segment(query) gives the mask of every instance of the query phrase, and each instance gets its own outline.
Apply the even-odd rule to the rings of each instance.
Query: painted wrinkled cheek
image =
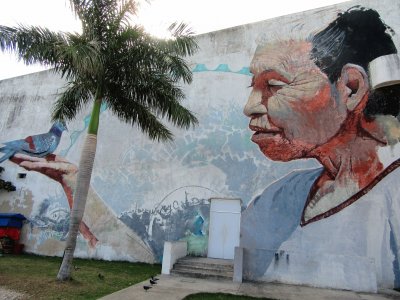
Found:
[[[311,94],[312,93],[304,93],[300,99],[299,97],[299,101],[290,103],[291,109],[298,112],[306,112],[311,114],[315,114],[320,113],[328,109],[329,103],[331,99],[331,92],[329,84],[325,85],[325,86]],[[316,114],[315,117],[319,117]]]
[[[271,97],[268,102],[268,114],[270,123],[285,130],[285,134],[286,133],[286,129],[282,127],[288,127],[284,125],[287,124],[288,120],[293,120],[294,115],[293,114],[293,110],[290,106],[291,102],[282,100],[281,98],[276,95],[272,97]]]
[[[307,106],[309,111],[312,112],[317,112],[321,110],[322,109],[326,108],[327,104],[327,103],[330,99],[331,95],[330,87],[327,83],[325,86],[316,93],[314,99],[312,99]]]

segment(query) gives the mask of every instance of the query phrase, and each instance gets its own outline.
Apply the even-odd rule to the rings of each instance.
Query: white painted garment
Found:
[[[310,285],[312,286],[376,292],[378,288],[389,288],[398,287],[400,282],[399,260],[400,232],[400,169],[399,167],[385,177],[365,195],[349,206],[327,218],[309,224],[303,227],[299,226],[302,211],[312,184],[320,174],[322,169],[294,171],[271,185],[258,197],[252,201],[243,213],[241,231],[241,245],[244,249],[244,276],[248,279]]]

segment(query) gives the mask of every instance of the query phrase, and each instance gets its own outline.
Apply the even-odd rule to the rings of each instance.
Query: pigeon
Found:
[[[153,281],[157,281],[160,279],[158,278],[157,278],[152,275],[151,278]]]
[[[147,290],[151,289],[153,287],[149,286],[145,286],[147,285],[143,286],[144,289],[147,293]]]
[[[151,285],[157,284],[157,282],[151,279],[150,280]]]
[[[54,152],[59,144],[61,137],[63,131],[67,129],[65,124],[61,122],[57,121],[52,126],[49,132],[41,134],[26,137],[25,139],[16,140],[3,143],[5,146],[0,148],[0,152],[5,153],[0,159],[0,163],[11,157],[17,153],[25,154],[36,157],[44,157]]]

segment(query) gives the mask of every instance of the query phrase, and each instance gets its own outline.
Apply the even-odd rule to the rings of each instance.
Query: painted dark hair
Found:
[[[326,74],[332,83],[336,82],[340,76],[343,66],[349,63],[358,65],[368,72],[368,64],[375,58],[385,55],[397,53],[397,50],[389,33],[394,33],[394,31],[382,21],[378,13],[374,10],[356,6],[343,13],[338,14],[338,17],[323,30],[316,34],[311,40],[313,47],[311,54],[312,58],[320,69]],[[370,118],[378,114],[390,114],[396,116],[399,114],[400,106],[400,86],[391,86],[371,91],[367,105],[364,111],[365,115]]]

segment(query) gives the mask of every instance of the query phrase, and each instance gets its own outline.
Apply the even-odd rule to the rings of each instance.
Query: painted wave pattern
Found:
[[[210,69],[204,64],[197,64],[193,70],[192,71],[193,73],[204,72],[221,72],[234,73],[240,75],[252,76],[252,75],[249,68],[247,67],[242,67],[239,71],[235,71],[231,70],[228,64],[220,64],[214,69]]]

